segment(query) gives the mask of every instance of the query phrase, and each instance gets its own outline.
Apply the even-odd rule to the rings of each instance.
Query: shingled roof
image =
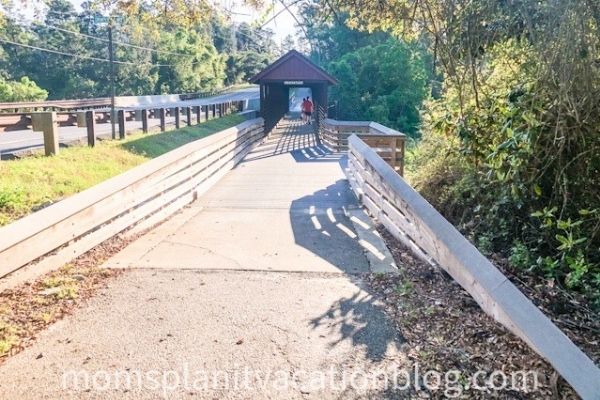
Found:
[[[318,82],[326,82],[331,85],[335,85],[338,83],[336,79],[296,50],[292,50],[267,67],[262,71],[250,79],[250,83],[259,83],[262,81],[295,81]]]

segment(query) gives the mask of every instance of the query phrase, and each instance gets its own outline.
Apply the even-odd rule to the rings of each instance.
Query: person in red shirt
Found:
[[[306,103],[307,99],[305,98],[302,99],[301,108],[301,115],[302,121],[306,122],[306,113],[305,115]]]
[[[310,124],[312,122],[311,120],[313,109],[313,104],[310,100],[310,97],[307,97],[306,102],[304,105],[304,112],[306,116],[307,122],[307,124]]]

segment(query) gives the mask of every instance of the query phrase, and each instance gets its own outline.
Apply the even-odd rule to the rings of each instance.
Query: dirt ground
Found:
[[[468,387],[468,379],[480,371],[478,377],[482,383],[497,369],[508,374],[518,371],[536,371],[539,384],[538,390],[529,393],[509,387],[494,391],[465,390],[464,398],[539,399],[574,399],[579,398],[568,384],[556,373],[554,369],[523,342],[484,313],[470,296],[442,269],[429,265],[413,257],[410,251],[380,226],[380,231],[400,268],[399,275],[369,275],[368,280],[372,288],[384,300],[386,313],[394,320],[400,333],[415,350],[412,355],[414,363],[419,363],[422,369],[433,369],[439,371],[460,370],[465,379],[464,388]],[[588,309],[577,303],[577,299],[569,298],[555,286],[544,286],[534,286],[532,281],[517,280],[509,271],[503,270],[559,327],[597,363],[600,359],[600,337],[598,333],[599,322]],[[425,398],[445,398],[441,392],[420,393]]]

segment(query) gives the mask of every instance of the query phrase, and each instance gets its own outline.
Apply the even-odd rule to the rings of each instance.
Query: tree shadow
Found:
[[[364,357],[370,361],[376,363],[384,360],[391,349],[398,350],[404,340],[389,320],[376,297],[362,281],[361,275],[369,273],[369,262],[365,252],[372,251],[373,246],[357,235],[350,212],[360,210],[360,204],[345,179],[340,179],[316,191],[293,201],[288,211],[295,242],[335,267],[342,273],[347,275],[358,290],[350,297],[343,297],[334,302],[325,313],[316,316],[309,322],[313,329],[329,329],[334,339],[329,343],[332,349],[344,342],[350,341],[351,345],[364,352]],[[281,151],[287,150],[297,162],[308,163],[337,162],[343,170],[347,164],[346,156],[316,145],[316,141],[282,137],[272,144],[272,148]],[[369,228],[375,230],[374,224]]]

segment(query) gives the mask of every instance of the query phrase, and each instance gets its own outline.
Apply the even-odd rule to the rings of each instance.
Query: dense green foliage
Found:
[[[343,56],[337,61],[329,64],[329,71],[339,80],[339,85],[332,89],[332,97],[336,104],[336,117],[343,120],[372,120],[401,131],[414,137],[418,135],[420,122],[419,110],[426,95],[428,84],[424,64],[418,51],[401,42],[392,39],[387,42],[376,46],[364,47]]]
[[[369,31],[385,30],[400,40],[419,43],[427,47],[432,58],[432,75],[441,77],[443,84],[439,98],[427,101],[423,107],[422,140],[410,155],[410,180],[426,197],[486,253],[496,252],[506,256],[514,269],[537,273],[564,287],[587,294],[600,305],[600,70],[598,61],[600,44],[600,6],[595,2],[567,0],[505,2],[494,0],[471,1],[465,0],[395,0],[387,2],[331,0],[326,2],[314,1],[318,17],[331,18],[346,14],[349,27]]]
[[[0,10],[0,39],[76,55],[77,57],[49,53],[0,41],[0,100],[43,99],[45,90],[49,99],[100,97],[110,95],[110,64],[104,60],[109,59],[107,13],[114,26],[116,89],[117,95],[137,95],[202,92],[242,82],[266,66],[280,54],[274,40],[272,31],[247,24],[235,25],[214,6],[206,4],[205,14],[190,19],[190,15],[180,15],[174,10],[167,10],[165,15],[156,15],[150,1],[116,3],[108,8],[99,0],[82,3],[83,12],[77,13],[69,0],[48,0],[46,10],[32,21],[25,20],[17,4],[6,4],[3,14]],[[153,51],[144,48],[158,49]]]
[[[311,58],[321,64],[340,82],[332,88],[330,101],[335,105],[330,109],[334,117],[343,120],[373,120],[414,137],[418,136],[420,123],[420,108],[428,93],[429,82],[430,78],[428,72],[429,58],[422,46],[417,43],[410,44],[393,38],[384,32],[366,33],[346,26],[347,14],[337,14],[324,17],[319,15],[319,1],[305,3],[301,9],[304,21],[307,27],[308,39],[312,44]]]
[[[35,100],[44,100],[48,97],[48,92],[40,88],[32,81],[28,77],[24,76],[18,81],[8,81],[0,77],[0,102],[34,101]]]

